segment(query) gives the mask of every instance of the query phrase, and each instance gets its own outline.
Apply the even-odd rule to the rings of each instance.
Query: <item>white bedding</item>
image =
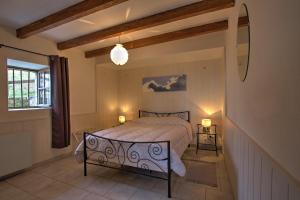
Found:
[[[192,131],[190,123],[182,119],[175,117],[144,117],[130,122],[123,125],[93,133],[95,135],[111,139],[124,141],[141,142],[170,141],[171,159],[171,169],[180,176],[185,176],[186,169],[180,158],[192,139]],[[114,147],[113,148],[117,151],[119,156],[111,159],[108,161],[119,163],[121,159],[124,163],[124,165],[143,167],[145,163],[149,169],[156,171],[162,171],[167,172],[167,162],[165,161],[155,160],[155,163],[149,162],[149,158],[152,162],[154,160],[149,157],[149,144],[137,144],[135,145],[127,151],[128,147],[125,142],[123,143],[122,149],[116,146],[120,143],[113,143]],[[99,159],[101,152],[105,152],[105,148],[111,145],[107,142],[102,142],[98,139],[97,143],[102,144],[95,146],[95,150],[100,152],[88,152],[88,160],[95,160]],[[167,158],[167,145],[160,143],[162,148],[161,154],[155,155],[152,147],[157,147],[157,145],[151,146],[150,154],[157,158]],[[75,152],[76,160],[83,161],[83,142],[80,143]],[[137,152],[140,158],[139,162],[128,162],[128,156],[135,154]],[[87,143],[88,147],[94,148],[92,144]],[[130,161],[136,161],[135,157],[131,157]],[[125,151],[120,151],[124,148]]]

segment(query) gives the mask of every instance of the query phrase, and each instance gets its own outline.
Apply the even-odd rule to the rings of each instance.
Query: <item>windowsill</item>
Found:
[[[51,107],[39,107],[37,108],[26,108],[12,109],[8,109],[9,112],[22,111],[27,111],[42,110],[50,110],[53,108]]]

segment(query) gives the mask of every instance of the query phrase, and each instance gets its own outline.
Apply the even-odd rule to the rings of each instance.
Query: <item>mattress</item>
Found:
[[[99,162],[111,162],[129,166],[147,169],[155,171],[164,172],[168,172],[167,158],[168,152],[167,143],[162,141],[170,141],[170,153],[171,169],[180,176],[184,176],[186,172],[185,166],[181,159],[181,157],[188,145],[192,140],[192,131],[191,124],[184,120],[176,117],[144,117],[116,127],[92,133],[94,135],[88,135],[86,139],[88,160]],[[79,162],[83,162],[83,142],[81,142],[75,150],[75,156]],[[110,140],[103,139],[95,136],[99,136]]]

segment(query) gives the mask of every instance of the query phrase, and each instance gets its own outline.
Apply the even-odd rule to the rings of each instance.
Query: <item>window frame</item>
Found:
[[[49,81],[50,83],[49,89],[50,91],[50,103],[48,104],[40,104],[39,99],[39,73],[43,73],[45,77],[45,73],[47,72],[51,73],[49,68],[40,70],[24,68],[10,65],[7,65],[7,66],[6,72],[8,76],[8,70],[12,70],[13,72],[13,79],[12,83],[13,87],[13,107],[9,107],[9,102],[7,102],[8,110],[27,110],[41,108],[51,108],[52,97],[51,94],[51,76]],[[23,77],[22,73],[23,71],[28,72],[28,98],[29,100],[30,92],[30,73],[35,73],[36,77],[37,84],[36,85],[36,99],[37,105],[33,106],[32,107],[29,102],[28,108],[24,106],[23,93]],[[21,107],[16,107],[15,92],[15,70],[20,70],[20,74],[21,98]],[[44,99],[45,99],[46,93],[47,88],[44,87]],[[9,91],[9,84],[10,84],[8,78],[7,79],[7,87]],[[7,101],[9,98],[9,92],[7,94]],[[44,79],[44,85],[45,87],[45,78]]]
[[[51,104],[52,99],[51,98],[51,83],[50,70],[48,69],[41,69],[43,70],[38,70],[37,73],[37,98],[38,106],[41,107],[49,107]],[[50,103],[49,104],[45,104],[46,96],[47,96],[46,93],[49,88],[50,92],[49,90],[50,94],[50,100],[49,98]],[[48,89],[46,86],[46,73],[50,74],[49,75],[50,80],[49,81],[50,85]],[[43,103],[40,102],[39,92],[42,90],[43,92]],[[40,87],[40,74],[43,74],[43,87]]]

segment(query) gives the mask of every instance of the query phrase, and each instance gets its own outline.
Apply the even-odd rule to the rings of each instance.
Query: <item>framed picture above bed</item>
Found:
[[[143,92],[167,92],[182,91],[186,91],[187,87],[187,83],[186,85],[187,80],[187,76],[184,74],[180,75],[175,75],[163,76],[151,77],[147,77],[143,78],[142,82],[143,86]]]

